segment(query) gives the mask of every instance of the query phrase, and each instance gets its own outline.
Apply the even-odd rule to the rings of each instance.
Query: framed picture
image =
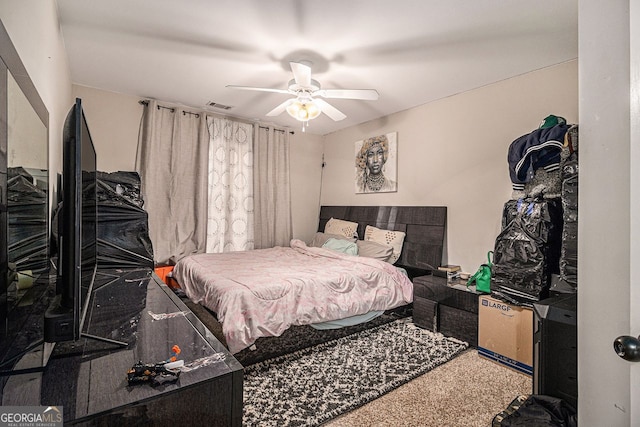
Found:
[[[370,193],[393,192],[397,192],[397,132],[393,132],[357,141],[355,144],[355,193]]]

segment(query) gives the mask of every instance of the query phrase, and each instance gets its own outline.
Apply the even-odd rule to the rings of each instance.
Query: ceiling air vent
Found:
[[[222,104],[211,101],[207,103],[207,106],[219,109],[228,110],[229,110],[234,107],[231,106]]]

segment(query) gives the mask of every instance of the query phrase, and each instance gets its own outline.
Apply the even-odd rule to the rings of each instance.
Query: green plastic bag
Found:
[[[467,287],[473,285],[474,281],[476,290],[476,291],[486,293],[490,293],[491,291],[490,283],[491,279],[491,269],[492,265],[491,258],[493,251],[490,251],[487,253],[488,263],[481,265],[476,273],[468,279],[467,283]]]

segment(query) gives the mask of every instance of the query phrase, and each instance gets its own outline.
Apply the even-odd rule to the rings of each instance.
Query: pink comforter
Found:
[[[231,352],[235,353],[251,345],[260,337],[281,335],[290,326],[318,323],[363,314],[373,310],[386,310],[412,302],[412,283],[407,276],[390,264],[370,258],[346,255],[329,249],[310,247],[300,240],[293,239],[288,247],[284,247],[217,254],[199,254],[187,257],[179,261],[173,271],[173,275],[193,302],[200,303],[216,312]]]

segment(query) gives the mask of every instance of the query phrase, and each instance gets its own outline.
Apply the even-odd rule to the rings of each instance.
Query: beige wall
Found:
[[[556,66],[527,74],[441,100],[325,136],[310,135],[297,130],[291,138],[291,182],[292,216],[294,237],[309,241],[316,230],[320,198],[324,205],[354,204],[359,205],[442,205],[448,207],[448,225],[445,261],[462,265],[463,269],[472,272],[485,260],[487,250],[493,249],[494,240],[499,232],[502,206],[512,195],[506,160],[508,146],[516,138],[536,128],[541,120],[549,114],[563,115],[570,122],[577,122],[577,60]],[[82,97],[97,152],[99,169],[106,171],[134,170],[138,130],[142,109],[137,97],[74,85],[72,95]],[[393,131],[398,131],[398,192],[379,194],[354,194],[354,142],[367,137]],[[326,166],[322,168],[323,152]]]
[[[96,150],[99,170],[107,172],[135,170],[135,162],[138,134],[143,107],[139,102],[140,98],[77,85],[73,85],[73,96],[81,98]],[[290,169],[291,177],[292,219],[294,237],[307,241],[311,239],[316,228],[318,219],[323,137],[296,131],[291,137],[291,165]]]
[[[139,102],[139,97],[110,92],[78,85],[73,85],[72,90],[74,98],[81,98],[85,114],[96,150],[97,163],[98,169],[105,172],[124,171],[135,171],[135,164],[138,134],[143,107]]]
[[[506,157],[508,145],[516,138],[536,128],[541,119],[551,113],[561,115],[575,123],[578,119],[577,60],[534,72],[444,99],[322,137],[296,131],[291,143],[291,164],[294,237],[309,240],[316,228],[320,190],[322,204],[393,205],[444,205],[448,207],[447,262],[461,264],[465,270],[474,271],[485,258],[486,251],[492,249],[499,228],[502,206],[511,194]],[[136,97],[79,86],[71,86],[69,67],[57,20],[57,12],[53,1],[28,0],[17,2],[0,2],[0,16],[50,113],[50,168],[53,173],[61,170],[61,126],[75,96],[82,97],[98,154],[98,167],[104,171],[130,170],[134,167],[139,121],[142,110]],[[354,142],[369,136],[398,131],[398,193],[354,195]],[[321,168],[323,151],[327,167]]]
[[[23,0],[19,1],[0,1],[0,17],[26,69],[49,113],[49,156],[50,182],[50,186],[55,184],[55,173],[61,169],[62,159],[61,141],[62,137],[62,128],[68,110],[72,104],[71,89],[71,80],[68,59],[58,21],[56,3],[52,0]]]
[[[323,205],[435,205],[448,207],[447,248],[445,262],[460,264],[465,271],[473,272],[485,261],[487,251],[493,249],[495,238],[499,232],[502,208],[511,195],[511,186],[506,158],[509,145],[515,139],[537,128],[542,119],[550,114],[562,115],[571,123],[578,123],[578,77],[576,60],[553,67],[533,72],[450,97],[325,136],[324,150],[326,165],[323,177],[321,201]],[[394,193],[354,194],[354,143],[363,138],[396,131],[398,140],[398,191]]]
[[[323,137],[304,133],[297,129],[291,140],[290,166],[293,237],[309,242],[312,238],[318,226],[320,191],[322,172],[323,172],[322,163]]]

